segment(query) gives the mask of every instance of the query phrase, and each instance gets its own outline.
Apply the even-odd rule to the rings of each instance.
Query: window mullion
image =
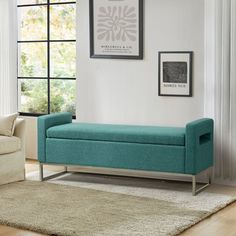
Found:
[[[74,89],[76,77],[75,77],[73,64],[71,63],[74,58],[76,39],[71,33],[74,28],[68,28],[70,37],[67,36],[66,31],[62,31],[62,37],[58,32],[64,29],[60,29],[60,24],[54,23],[54,19],[63,22],[60,15],[63,8],[74,16],[74,12],[76,1],[71,0],[70,2],[51,2],[51,0],[47,0],[42,4],[18,5],[20,13],[27,10],[25,17],[31,16],[32,20],[27,18],[31,31],[24,30],[24,37],[20,37],[17,41],[17,43],[20,47],[25,48],[25,51],[21,50],[21,57],[18,58],[22,64],[25,74],[17,74],[17,79],[22,85],[20,93],[21,97],[20,104],[25,106],[20,108],[20,113],[23,115],[38,116],[53,112],[66,111],[70,111],[75,115],[73,99]],[[30,12],[31,6],[35,11],[37,20],[41,17],[45,20],[41,22],[38,21],[32,23],[34,11]],[[37,31],[34,31],[38,25],[43,29],[39,33],[39,37],[37,37]],[[66,20],[69,22],[74,19],[72,15]],[[32,93],[27,93],[27,91],[32,91]],[[65,6],[67,5],[75,5],[73,6]]]
[[[47,46],[47,50],[48,56],[47,54],[48,60],[48,65],[46,66],[48,66],[47,70],[48,68],[47,74],[48,72],[48,114],[49,114],[51,109],[50,108],[50,0],[47,0],[47,41],[48,39]]]

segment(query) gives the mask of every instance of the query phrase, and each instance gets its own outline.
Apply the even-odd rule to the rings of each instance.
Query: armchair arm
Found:
[[[214,123],[212,119],[207,118],[203,118],[189,123],[186,126],[186,153],[185,172],[188,174],[197,174],[213,165],[213,127]]]
[[[21,142],[21,149],[25,156],[25,134],[26,130],[25,132],[26,127],[25,120],[20,118],[17,118],[15,124],[15,128],[14,133],[13,135],[19,138],[20,138]]]
[[[72,114],[67,112],[63,113],[59,113],[47,115],[42,116],[38,117],[38,124],[37,122],[38,130],[38,158],[39,162],[45,162],[46,160],[46,132],[48,128],[55,126],[72,122]]]

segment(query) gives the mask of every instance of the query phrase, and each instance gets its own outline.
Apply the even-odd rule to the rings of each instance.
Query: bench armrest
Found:
[[[59,113],[46,115],[38,117],[38,124],[37,122],[38,130],[38,158],[39,162],[45,162],[46,160],[46,132],[48,128],[55,126],[72,122],[72,114],[68,112],[64,112],[66,113]]]
[[[185,170],[186,174],[193,174],[195,175],[208,168],[212,166],[213,164],[213,129],[214,123],[212,119],[207,118],[203,118],[189,123],[186,126],[186,141],[185,139],[186,145],[186,153]]]

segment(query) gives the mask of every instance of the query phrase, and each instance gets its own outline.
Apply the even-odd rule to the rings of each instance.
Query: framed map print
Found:
[[[90,0],[90,58],[128,59],[143,59],[143,0]]]
[[[192,60],[193,52],[181,52],[177,51],[175,52],[159,52],[159,85],[158,92],[159,96],[181,96],[192,97]]]

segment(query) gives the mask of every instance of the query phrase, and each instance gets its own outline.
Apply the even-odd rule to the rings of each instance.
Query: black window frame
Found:
[[[48,1],[44,3],[26,4],[19,4],[18,3],[17,8],[27,7],[42,6],[46,6],[47,8],[47,39],[43,40],[17,40],[17,48],[19,48],[19,44],[30,43],[47,43],[47,76],[45,77],[25,77],[19,76],[19,69],[18,71],[19,63],[19,56],[17,52],[17,88],[18,86],[18,80],[23,79],[38,79],[47,80],[47,95],[48,99],[47,102],[48,108],[47,113],[37,113],[23,112],[19,111],[20,116],[30,116],[37,117],[43,115],[52,114],[50,108],[51,98],[50,85],[50,81],[55,79],[60,80],[76,80],[76,77],[51,77],[50,72],[51,61],[50,57],[51,55],[50,44],[53,43],[74,42],[76,43],[76,39],[55,40],[51,40],[50,37],[50,6],[56,5],[60,5],[75,4],[76,6],[76,1],[54,2],[50,2],[50,0],[46,0]],[[73,119],[76,119],[76,115],[77,114],[73,115]],[[17,98],[19,99],[19,94],[17,93],[18,94]],[[19,107],[19,103],[17,103],[18,105]],[[76,100],[75,103],[76,105]]]

